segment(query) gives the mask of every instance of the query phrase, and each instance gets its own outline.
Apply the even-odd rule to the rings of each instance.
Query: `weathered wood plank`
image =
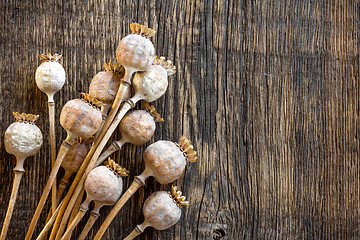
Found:
[[[0,15],[0,94],[1,136],[13,119],[11,111],[29,112],[41,115],[37,123],[47,140],[48,130],[46,96],[38,90],[34,81],[34,75],[39,62],[36,55],[43,52],[60,53],[64,56],[62,63],[67,73],[67,82],[62,91],[55,97],[58,117],[63,104],[87,89],[92,78],[101,69],[104,61],[115,60],[115,50],[120,39],[128,33],[130,22],[144,23],[158,31],[152,39],[158,54],[172,59],[179,71],[170,79],[168,92],[154,104],[167,122],[158,125],[153,141],[164,139],[176,141],[181,135],[189,136],[199,153],[199,162],[189,165],[185,174],[177,183],[191,202],[191,206],[183,209],[183,217],[175,227],[165,231],[146,230],[141,239],[299,239],[357,239],[360,235],[360,163],[359,159],[360,111],[360,87],[359,26],[360,4],[359,0],[301,1],[269,0],[215,1],[210,0],[144,1],[46,1],[26,1],[2,0]],[[17,203],[7,239],[22,239],[34,212],[50,171],[50,145],[46,140],[40,154],[26,161],[26,171],[21,184]],[[145,188],[139,191],[123,209],[106,234],[106,239],[121,239],[143,220],[141,209],[144,200],[154,191],[171,187],[161,186],[150,178]],[[11,188],[15,158],[5,152],[1,137],[0,192],[0,219],[4,219]],[[143,168],[141,158],[144,147],[129,146],[114,157],[132,173],[125,181],[126,187]],[[57,137],[59,145],[65,134],[57,120]],[[97,229],[110,209],[104,209],[93,229]],[[36,232],[40,231],[46,217],[45,211]]]

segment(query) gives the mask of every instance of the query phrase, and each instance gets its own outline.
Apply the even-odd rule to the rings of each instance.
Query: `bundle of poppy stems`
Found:
[[[182,176],[188,162],[195,162],[197,158],[194,150],[188,139],[182,137],[176,142],[162,140],[149,145],[142,154],[145,168],[141,174],[135,177],[128,189],[123,193],[123,178],[130,172],[110,157],[115,152],[120,150],[124,144],[129,143],[140,146],[151,140],[156,128],[156,123],[165,121],[150,103],[158,99],[165,93],[168,86],[168,77],[176,72],[171,60],[155,56],[155,49],[149,38],[154,35],[155,31],[143,25],[133,22],[130,26],[132,33],[122,38],[116,51],[117,62],[104,65],[105,70],[96,74],[91,82],[88,93],[82,93],[81,98],[68,101],[61,110],[60,123],[67,133],[67,137],[63,141],[57,153],[56,149],[54,121],[55,105],[53,95],[61,89],[65,81],[65,72],[59,61],[62,55],[40,54],[42,62],[35,73],[35,79],[39,89],[48,95],[51,155],[52,169],[24,239],[31,240],[37,224],[42,224],[42,230],[36,239],[70,239],[74,230],[87,211],[90,210],[90,216],[78,239],[85,239],[100,214],[100,208],[108,205],[112,208],[93,239],[101,239],[113,220],[124,205],[135,192],[144,185],[147,178],[151,176],[161,184],[170,184]],[[5,132],[5,150],[17,158],[13,189],[0,239],[5,239],[14,207],[21,177],[25,171],[23,165],[25,158],[37,154],[43,142],[42,132],[35,124],[38,115],[14,113],[16,121]],[[176,187],[172,186],[170,192],[158,191],[149,196],[143,205],[144,222],[133,229],[121,229],[129,233],[125,240],[135,239],[146,227],[151,226],[158,230],[164,230],[177,223],[181,215],[181,206],[190,204]],[[45,223],[37,223],[47,201],[51,197],[51,209]],[[122,137],[108,145],[109,139],[118,127]],[[57,185],[56,178],[61,165],[66,171]],[[143,109],[130,111],[140,100]],[[93,209],[88,209],[92,200],[94,204]],[[62,196],[66,187],[69,187],[66,195]],[[86,193],[85,201],[81,201]]]

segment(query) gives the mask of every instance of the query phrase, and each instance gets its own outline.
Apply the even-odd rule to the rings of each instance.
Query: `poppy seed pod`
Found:
[[[100,166],[93,169],[89,174],[84,184],[84,188],[87,194],[87,200],[85,200],[86,203],[92,201],[90,200],[100,202],[104,205],[111,205],[115,203],[119,198],[122,192],[123,184],[122,178],[120,176],[118,172],[114,172],[118,170],[113,169],[108,166]],[[121,176],[126,176],[127,174],[126,170],[122,169],[123,175]]]
[[[97,132],[102,122],[102,115],[100,111],[97,107],[103,106],[104,104],[95,98],[88,94],[84,93],[82,95],[84,99],[74,99],[67,102],[62,109],[60,116],[60,123],[63,127],[73,138],[80,137],[85,139],[89,138]]]
[[[137,226],[131,234],[123,240],[130,240],[134,238],[142,233],[146,227],[150,226],[158,230],[164,230],[169,228],[175,225],[179,220],[181,216],[181,205],[189,205],[189,203],[184,196],[181,196],[182,193],[180,191],[176,191],[176,187],[172,187],[170,193],[163,191],[159,191],[152,194],[148,197],[144,204],[143,208],[143,212],[145,219],[142,224]]]
[[[90,149],[90,144],[93,140],[94,138],[92,137],[86,140],[81,139],[83,138],[77,137],[79,138],[75,138],[75,142],[71,145],[66,153],[61,165],[64,168],[65,172],[60,182],[57,192],[57,202],[59,201],[61,197],[63,192],[70,182],[70,179],[73,174],[78,171]]]
[[[44,55],[46,54],[38,55],[43,62],[39,66],[36,71],[35,76],[36,83],[40,90],[48,95],[49,99],[49,102],[53,102],[53,95],[60,90],[63,86],[65,82],[65,71],[61,64],[57,61],[63,56],[56,54],[52,55],[50,54]]]
[[[77,172],[86,156],[90,149],[90,144],[93,140],[93,137],[89,138],[90,139],[84,140],[80,137],[75,139],[75,143],[71,146],[67,152],[61,165],[64,169],[66,171],[72,174],[76,172]]]
[[[42,61],[42,62],[36,71],[35,76],[36,83],[40,90],[47,94],[48,98],[49,119],[49,123],[51,154],[51,162],[53,166],[56,159],[56,147],[55,124],[55,111],[54,94],[60,90],[63,86],[65,82],[65,70],[58,62],[62,55],[54,54],[55,55],[47,54],[41,54],[43,55],[38,55]],[[54,212],[57,206],[56,195],[56,181],[55,181],[52,188],[52,209]]]
[[[15,176],[13,181],[13,185],[10,199],[6,215],[3,223],[3,227],[1,232],[0,239],[5,240],[13,212],[22,176],[25,171],[23,167],[24,161],[27,157],[34,155],[38,152],[43,142],[43,138],[40,129],[33,123],[38,119],[39,115],[36,115],[14,112],[14,117],[16,118],[16,122],[10,125],[5,132],[4,138],[5,148],[7,152],[16,156],[17,162],[16,166],[14,169]]]
[[[160,184],[167,184],[172,182],[179,178],[182,174],[185,169],[186,164],[188,160],[192,162],[196,162],[196,153],[193,148],[189,141],[181,136],[179,144],[169,141],[158,141],[154,143],[147,147],[143,155],[143,159],[145,163],[145,171],[149,172],[149,176],[153,176]]]
[[[55,163],[54,161],[53,167],[38,205],[34,214],[27,233],[25,239],[31,239],[34,230],[51,188],[56,178],[57,173],[66,154],[76,137],[80,137],[84,139],[88,139],[97,132],[102,122],[102,114],[98,108],[105,104],[91,96],[85,93],[82,94],[84,99],[76,99],[68,101],[63,108],[60,115],[60,123],[67,132],[67,136],[60,148]]]
[[[41,147],[43,142],[43,137],[40,129],[33,123],[38,119],[39,115],[35,115],[15,112],[13,113],[16,119],[16,121],[9,126],[5,132],[4,139],[5,150],[9,153],[14,155],[18,158],[25,158],[36,154]],[[22,165],[21,168],[23,170]]]
[[[155,55],[155,50],[152,42],[147,38],[154,35],[155,31],[143,25],[136,23],[131,23],[130,27],[133,33],[128,35],[121,40],[116,51],[116,58],[119,63],[128,69],[133,69],[133,71],[143,71],[147,69],[152,63],[154,59]]]
[[[156,122],[163,122],[164,120],[155,110],[154,106],[150,106],[146,101],[143,105],[146,110],[138,110],[132,111],[126,115],[125,115],[120,124],[119,129],[121,133],[123,138],[125,138],[126,142],[129,142],[137,146],[140,146],[148,142],[154,134],[156,127]]]
[[[95,75],[90,84],[89,89],[89,94],[106,104],[112,104],[115,99],[117,93],[119,88],[121,79],[124,77],[125,72],[124,67],[117,63],[113,64],[110,61],[108,64],[104,64],[105,71],[100,72]],[[131,88],[129,88],[124,99],[127,99],[131,97]]]
[[[119,129],[121,133],[121,139],[112,143],[100,156],[97,161],[95,165],[99,165],[113,153],[120,150],[124,144],[128,142],[137,146],[141,146],[150,140],[154,133],[156,128],[156,122],[163,122],[164,120],[156,110],[154,106],[150,106],[147,102],[143,102],[143,106],[146,110],[136,110],[132,111],[126,115],[122,120],[120,124]]]
[[[176,70],[175,66],[173,66],[172,62],[169,60],[166,61],[164,57],[159,58],[156,56],[153,64],[146,71],[142,72],[138,72],[135,74],[132,82],[135,93],[135,97],[136,95],[140,99],[150,102],[157,100],[159,98],[166,92],[168,84],[168,76],[174,74]]]

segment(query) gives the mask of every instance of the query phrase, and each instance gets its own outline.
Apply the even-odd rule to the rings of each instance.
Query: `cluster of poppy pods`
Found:
[[[73,231],[89,209],[89,205],[92,200],[94,205],[89,218],[78,239],[85,239],[99,215],[99,211],[102,206],[114,206],[93,239],[101,239],[115,217],[127,201],[140,187],[144,186],[147,178],[151,176],[161,184],[169,184],[181,177],[188,161],[193,162],[197,160],[196,153],[187,138],[181,137],[178,143],[167,141],[158,141],[148,146],[143,155],[145,170],[135,178],[123,195],[123,179],[129,172],[113,160],[110,155],[121,149],[125,142],[140,146],[151,140],[156,128],[156,122],[165,121],[149,103],[159,99],[165,92],[168,86],[168,77],[176,72],[171,60],[155,56],[155,49],[149,38],[154,35],[155,31],[143,25],[135,23],[130,25],[132,33],[121,39],[116,52],[117,63],[109,63],[104,65],[105,70],[96,74],[91,82],[88,93],[82,93],[82,98],[70,100],[63,106],[60,116],[60,124],[66,130],[67,136],[56,153],[54,118],[55,109],[54,94],[60,90],[65,82],[65,70],[58,62],[62,55],[40,54],[42,62],[36,71],[35,78],[38,86],[48,97],[52,169],[27,232],[25,239],[31,239],[43,208],[51,192],[51,209],[43,229],[36,239],[70,239]],[[39,116],[23,113],[13,113],[17,121],[10,125],[5,133],[5,147],[7,152],[16,156],[17,162],[13,188],[7,214],[3,224],[0,240],[5,239],[14,208],[21,177],[24,172],[23,164],[26,157],[36,154],[42,146],[43,140],[41,131],[34,123]],[[151,226],[159,230],[164,230],[176,224],[181,215],[181,206],[189,204],[174,185],[170,192],[160,191],[153,193],[145,202],[143,208],[145,219],[143,223],[135,228],[125,239],[130,240],[142,233],[146,227]],[[117,128],[121,134],[121,139],[115,141],[105,148],[111,136]],[[61,165],[65,171],[59,184],[55,181]],[[142,99],[142,109],[129,111]],[[63,198],[64,189],[69,186],[67,193]],[[85,191],[86,199],[81,203]],[[72,176],[76,173],[75,177],[71,183]]]

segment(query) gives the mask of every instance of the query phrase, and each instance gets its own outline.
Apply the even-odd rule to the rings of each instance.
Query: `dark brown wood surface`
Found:
[[[6,153],[3,143],[4,130],[14,121],[12,111],[35,113],[40,115],[37,125],[42,129],[45,139],[44,145],[39,154],[26,160],[24,175],[7,239],[23,239],[51,169],[49,148],[47,97],[35,86],[34,75],[39,62],[37,53],[63,53],[62,63],[66,71],[67,81],[64,87],[56,96],[57,135],[58,145],[66,136],[58,121],[61,108],[68,100],[78,97],[79,92],[87,91],[92,77],[101,70],[104,61],[115,60],[115,50],[120,39],[130,32],[129,25],[133,21],[145,24],[157,31],[153,41],[158,55],[165,56],[173,61],[178,71],[169,81],[168,93],[154,104],[166,121],[158,125],[153,142],[160,139],[176,141],[182,135],[189,137],[197,150],[199,158],[197,163],[189,165],[184,176],[176,182],[192,205],[183,209],[183,215],[176,227],[163,231],[147,229],[140,239],[360,239],[360,233],[360,106],[360,56],[360,0],[297,0],[242,0],[205,1],[201,0],[147,1],[26,1],[2,0],[0,7],[0,115],[1,145],[0,184],[0,223],[4,219],[12,185],[15,158]],[[109,239],[121,239],[143,220],[141,208],[146,197],[156,190],[169,190],[171,185],[161,186],[150,178],[145,188],[141,190],[129,201],[113,223],[104,238]],[[141,160],[145,147],[128,146],[114,158],[132,172],[125,182],[125,188],[143,168]],[[94,230],[98,229],[110,208],[104,208]],[[44,210],[35,233],[40,232],[46,217]],[[95,235],[92,230],[89,240]]]

